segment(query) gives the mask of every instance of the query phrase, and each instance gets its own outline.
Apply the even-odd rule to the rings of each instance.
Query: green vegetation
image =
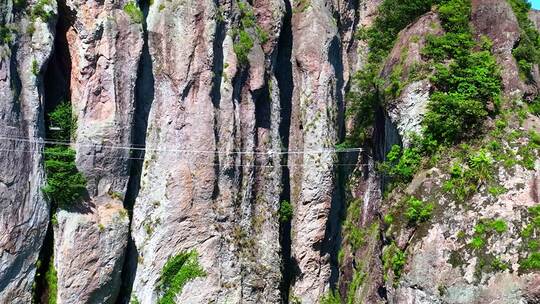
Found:
[[[256,23],[256,18],[252,8],[248,3],[243,0],[237,0],[237,4],[240,12],[240,21],[239,26],[232,31],[232,35],[235,42],[233,46],[233,49],[241,65],[246,65],[249,63],[248,56],[255,43],[255,39],[257,39],[259,43],[263,44],[267,42],[269,38],[267,33]]]
[[[420,165],[422,158],[420,150],[418,147],[414,147],[402,149],[399,145],[393,145],[386,158],[386,161],[379,166],[379,170],[383,172],[390,177],[396,182],[401,182],[405,183],[410,181],[418,169]]]
[[[2,44],[6,44],[6,45],[11,43],[13,39],[13,31],[11,27],[4,25],[0,25],[0,43]]]
[[[432,5],[437,3],[441,0],[384,0],[379,9],[378,14],[372,26],[368,28],[362,28],[357,32],[356,37],[367,42],[370,50],[366,67],[353,76],[351,90],[345,95],[349,105],[345,114],[356,124],[353,130],[341,145],[343,147],[355,147],[370,137],[370,128],[374,122],[374,114],[376,109],[381,103],[381,92],[387,91],[383,88],[386,82],[379,77],[382,64],[393,46],[399,32],[417,18],[431,9]],[[393,87],[399,89],[398,79],[394,76]]]
[[[126,14],[130,17],[133,22],[141,24],[144,20],[144,16],[141,10],[135,1],[130,1],[124,5],[123,9]]]
[[[279,214],[279,218],[282,223],[288,222],[292,219],[293,213],[293,208],[292,204],[288,201],[285,200],[280,203]]]
[[[57,294],[58,286],[57,288],[58,281],[57,276],[57,272],[54,265],[54,259],[51,257],[48,267],[47,271],[45,274],[45,280],[47,285],[48,295],[48,304],[56,304],[57,302]]]
[[[422,222],[428,221],[431,217],[432,212],[434,207],[434,205],[430,203],[426,203],[414,197],[410,197],[410,198],[407,202],[407,209],[405,215],[410,225],[417,225]]]
[[[360,269],[362,265],[362,263],[358,263],[360,264],[355,267],[352,279],[348,287],[347,295],[347,299],[346,303],[349,304],[356,304],[357,302],[355,298],[356,291],[359,289],[364,282],[366,277],[367,276],[365,272]]]
[[[52,9],[51,11],[52,4],[52,0],[38,0],[36,4],[32,7],[30,14],[32,22],[33,21],[35,21],[39,17],[42,21],[47,22],[54,16]],[[48,5],[49,9],[45,9]]]
[[[467,145],[461,145],[462,153],[467,160],[454,163],[450,169],[450,174],[451,178],[445,182],[443,189],[448,192],[452,193],[458,201],[463,202],[474,194],[482,184],[492,183],[494,176],[495,160],[489,151],[485,149],[481,149],[475,152],[470,151],[470,147]],[[493,186],[498,188],[492,188],[492,191],[502,191],[499,186]]]
[[[518,20],[521,31],[519,43],[513,50],[513,54],[518,64],[522,78],[532,81],[532,69],[534,64],[540,63],[540,35],[532,22],[528,17],[528,14],[531,9],[531,4],[525,0],[508,0]]]
[[[524,250],[527,254],[527,257],[519,261],[521,271],[538,270],[540,269],[540,205],[528,208],[529,224],[524,228],[521,233],[522,241],[525,246]]]
[[[451,144],[465,138],[474,136],[481,128],[484,121],[489,115],[494,113],[490,106],[498,106],[500,102],[501,86],[501,79],[496,61],[489,49],[476,50],[477,42],[475,42],[468,22],[471,14],[470,0],[450,0],[440,5],[439,10],[443,27],[447,33],[440,37],[429,37],[427,45],[423,52],[427,59],[431,60],[436,70],[431,80],[437,90],[431,95],[428,110],[423,122],[425,135],[443,144]]]
[[[502,233],[506,232],[508,228],[506,222],[502,219],[496,219],[490,220],[486,219],[482,219],[474,226],[474,236],[469,244],[473,249],[477,250],[483,248],[486,243],[486,238],[490,235],[494,233],[502,234]]]
[[[187,282],[196,278],[206,276],[205,272],[199,264],[198,259],[198,253],[195,251],[191,251],[187,252],[183,252],[168,259],[162,270],[158,287],[161,294],[158,304],[174,304],[176,295],[182,291],[182,289]]]
[[[38,63],[36,59],[33,59],[31,69],[33,75],[37,76],[39,73],[39,67]]]
[[[249,33],[243,30],[238,32],[237,37],[237,41],[233,44],[233,49],[241,65],[242,64],[247,64],[248,62],[248,55],[254,45],[253,41]]]
[[[66,144],[70,141],[70,136],[74,121],[71,112],[71,105],[65,102],[58,105],[54,111],[49,114],[49,121],[54,130],[49,129],[48,136],[52,139],[61,143],[47,146],[44,151],[44,161],[47,180],[45,187],[41,188],[45,195],[53,205],[54,208],[65,208],[70,206],[81,198],[86,189],[86,179],[77,169],[75,162],[75,151]]]
[[[359,228],[362,211],[361,210],[361,205],[362,201],[359,199],[354,199],[349,202],[346,213],[347,216],[343,225],[343,233],[344,237],[348,242],[351,245],[352,251],[356,251],[365,243],[366,233],[363,229]]]
[[[394,282],[401,277],[402,270],[406,263],[407,257],[406,253],[397,246],[395,242],[392,242],[390,245],[385,247],[383,253],[382,260],[383,258],[383,265],[385,272],[385,280],[388,280],[387,274],[389,270],[392,270],[394,274]]]
[[[341,299],[338,292],[333,290],[331,291],[330,291],[326,294],[320,299],[320,304],[341,304]]]

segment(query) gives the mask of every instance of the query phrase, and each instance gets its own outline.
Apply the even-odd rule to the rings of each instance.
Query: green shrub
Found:
[[[280,203],[279,214],[279,218],[282,223],[288,222],[292,219],[293,215],[293,207],[291,203],[285,200]]]
[[[8,26],[6,26],[0,25],[0,43],[5,44],[7,44],[6,45],[11,43],[13,39],[13,30]]]
[[[190,251],[188,252],[182,252],[179,254],[169,258],[162,270],[158,286],[161,296],[158,302],[160,304],[174,304],[176,295],[182,291],[182,289],[187,282],[196,278],[206,276],[205,272],[199,264],[198,259],[198,253],[195,251]]]
[[[474,236],[470,243],[470,245],[473,249],[477,249],[477,250],[483,247],[485,243],[485,240],[480,236]]]
[[[535,101],[530,104],[528,108],[529,108],[530,113],[534,114],[535,115],[540,116],[540,101],[539,99],[535,99]]]
[[[523,270],[536,270],[540,269],[540,252],[533,252],[525,259],[521,261],[520,262],[520,269]]]
[[[430,203],[426,203],[411,196],[407,202],[407,209],[405,215],[410,224],[417,225],[422,222],[428,221],[431,217],[434,206]]]
[[[123,9],[126,14],[130,17],[133,22],[141,24],[144,20],[144,16],[143,13],[135,1],[130,1],[124,5]]]
[[[51,257],[48,267],[48,268],[45,274],[45,279],[47,287],[48,295],[48,303],[51,304],[56,304],[57,302],[58,282],[57,276],[57,272],[54,265],[54,259]]]
[[[44,150],[45,166],[45,170],[47,178],[45,187],[41,189],[46,196],[57,207],[65,208],[68,207],[80,199],[86,189],[86,180],[82,174],[77,169],[75,162],[75,151],[67,147],[49,147]]]
[[[485,120],[490,114],[494,114],[493,108],[497,109],[500,103],[501,87],[502,83],[497,63],[489,48],[491,44],[487,37],[482,37],[481,45],[474,40],[469,24],[471,9],[470,0],[451,0],[442,2],[438,9],[443,27],[448,32],[440,37],[432,36],[428,37],[426,46],[422,52],[425,57],[432,60],[436,71],[431,80],[436,88],[435,92],[431,95],[427,113],[423,121],[424,135],[432,138],[440,143],[452,144],[465,138],[471,137],[478,133]]]
[[[261,44],[267,43],[269,37],[268,33],[263,30],[258,24],[253,10],[249,4],[242,0],[238,0],[237,2],[240,13],[240,25],[232,31],[234,40],[233,49],[241,65],[246,65],[249,63],[248,56],[256,40]]]
[[[418,147],[412,147],[403,149],[398,145],[394,145],[387,155],[386,160],[380,167],[381,172],[382,171],[393,179],[398,182],[409,182],[417,171],[419,169],[422,158],[420,150]]]
[[[508,0],[518,20],[521,31],[519,43],[513,50],[513,55],[518,63],[522,76],[532,82],[532,68],[534,64],[540,63],[540,35],[531,20],[529,19],[528,14],[531,9],[531,4],[525,0]]]
[[[56,141],[60,141],[65,142],[70,140],[74,126],[75,121],[72,114],[71,104],[67,102],[62,102],[55,107],[54,111],[50,112],[48,116],[50,125],[48,132],[48,137]]]
[[[69,142],[74,121],[71,112],[71,105],[65,102],[58,105],[49,115],[49,120],[52,128],[48,132],[49,138],[62,143],[54,145],[47,146],[44,151],[44,164],[46,176],[46,185],[41,189],[48,200],[52,202],[53,207],[67,208],[80,199],[86,190],[86,179],[77,169],[75,162],[75,158],[76,152],[65,144]]]
[[[470,31],[469,24],[469,18],[471,14],[471,5],[470,0],[448,0],[442,2],[438,9],[439,15],[444,29],[449,32],[466,32]]]
[[[253,41],[249,33],[244,30],[240,30],[238,34],[237,39],[233,46],[234,51],[237,56],[239,63],[244,65],[248,63],[249,62],[248,57],[249,53],[253,47],[254,45]]]
[[[33,59],[32,62],[31,70],[33,75],[37,76],[39,73],[39,65],[36,59]]]
[[[342,304],[341,299],[338,292],[334,290],[332,290],[327,293],[321,298],[319,303],[322,304]]]
[[[393,241],[392,243],[383,250],[383,265],[385,272],[392,270],[394,274],[395,280],[400,279],[403,268],[406,263],[407,257],[406,253],[399,248]],[[386,273],[385,274],[385,280],[388,280]]]
[[[51,0],[38,0],[36,4],[32,7],[30,15],[31,15],[31,20],[34,21],[38,18],[42,19],[42,21],[47,22],[54,16],[53,11],[49,10],[46,9],[46,6],[52,6],[52,4]]]

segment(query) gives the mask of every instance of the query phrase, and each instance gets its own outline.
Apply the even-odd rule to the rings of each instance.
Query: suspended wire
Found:
[[[196,166],[201,166],[214,167],[218,166],[225,167],[231,166],[232,167],[244,167],[265,168],[288,167],[320,167],[320,165],[303,164],[283,164],[267,165],[247,164],[227,163],[213,162],[209,163],[195,162]],[[42,149],[0,149],[0,152],[16,152],[29,153],[42,152]],[[109,156],[105,157],[101,157],[98,159],[106,160],[111,159],[134,160],[142,161],[146,159],[145,157],[118,157]],[[367,166],[367,164],[355,164],[351,163],[347,164],[343,163],[333,163],[329,165],[342,167],[351,166],[357,167],[362,166]]]
[[[276,154],[281,155],[294,154],[313,154],[336,153],[347,153],[360,152],[364,149],[360,148],[326,149],[314,150],[304,150],[298,151],[282,150],[276,151],[270,150],[266,152],[248,151],[228,151],[206,150],[173,149],[162,149],[143,147],[138,147],[135,145],[130,146],[110,145],[95,142],[85,143],[73,143],[66,141],[61,141],[48,139],[0,136],[0,140],[9,141],[26,142],[41,145],[59,145],[81,147],[86,147],[90,148],[98,146],[103,149],[120,150],[143,151],[148,151],[166,153],[181,153],[204,154],[227,155],[235,154],[242,155],[267,155]]]

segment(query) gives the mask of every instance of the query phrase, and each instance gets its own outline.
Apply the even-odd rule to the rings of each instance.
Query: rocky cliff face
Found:
[[[135,107],[135,82],[137,78],[137,66],[142,50],[142,26],[134,22],[123,9],[127,1],[106,2],[68,1],[60,4],[64,24],[56,34],[67,44],[59,46],[68,48],[70,61],[69,78],[69,94],[76,122],[74,146],[77,154],[77,167],[86,176],[88,196],[78,208],[59,211],[56,215],[58,223],[54,228],[54,245],[55,267],[58,274],[58,303],[72,303],[79,301],[94,303],[114,303],[119,291],[121,274],[129,233],[129,221],[127,212],[123,207],[122,201],[126,193],[130,169],[130,149]]]
[[[521,0],[481,0],[423,1],[366,0],[225,0],[83,1],[67,0],[7,1],[1,4],[0,53],[0,203],[0,303],[54,302],[67,303],[533,303],[538,302],[537,211],[540,167],[538,153],[540,122],[534,109],[540,77],[536,55],[524,46],[537,44],[538,12],[528,10]],[[425,120],[433,112],[434,93],[449,90],[436,79],[444,68],[455,68],[457,54],[468,53],[492,56],[500,76],[500,100],[486,100],[486,118],[472,135],[420,151],[418,137],[427,134]],[[53,145],[70,146],[75,152],[75,164],[86,180],[86,191],[68,206],[58,206],[43,196],[41,189],[48,183],[43,167],[43,147]],[[64,100],[70,104],[75,122],[70,142],[52,142],[46,117]],[[449,36],[461,28],[448,25],[458,22],[445,7],[464,9],[469,34]],[[456,39],[461,43],[440,49],[440,37],[449,45]],[[463,75],[476,85],[476,70]],[[406,179],[394,172],[412,167]],[[484,73],[481,84],[492,80]],[[470,94],[472,87],[458,92]]]
[[[9,0],[0,5],[2,39],[0,49],[0,94],[1,98],[0,113],[1,136],[0,145],[0,202],[2,210],[0,221],[1,239],[0,244],[0,302],[9,303],[31,303],[33,284],[39,252],[48,227],[49,205],[40,190],[44,183],[44,175],[41,150],[42,146],[37,141],[44,138],[43,72],[53,47],[54,18],[32,18],[22,9],[16,6]],[[55,14],[56,4],[52,2],[42,7],[44,14]]]

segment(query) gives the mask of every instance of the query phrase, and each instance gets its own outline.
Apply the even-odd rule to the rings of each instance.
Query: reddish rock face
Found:
[[[169,300],[179,303],[319,303],[337,289],[343,301],[358,303],[511,303],[539,301],[536,272],[520,273],[519,262],[526,257],[518,234],[529,221],[528,208],[538,203],[539,166],[496,167],[494,173],[507,192],[496,196],[483,187],[463,205],[440,189],[448,177],[446,165],[419,172],[409,184],[385,196],[383,192],[387,177],[380,174],[377,164],[393,144],[411,145],[410,132],[420,132],[433,88],[429,75],[434,70],[421,54],[428,35],[444,35],[436,7],[404,28],[380,70],[381,88],[390,83],[397,67],[403,70],[399,94],[384,97],[373,111],[377,121],[366,129],[373,137],[359,144],[364,150],[337,154],[337,146],[360,123],[345,113],[354,101],[346,95],[356,88],[353,76],[366,66],[370,52],[366,42],[355,38],[360,28],[372,25],[384,0],[201,0],[105,1],[61,0],[44,3],[33,0],[23,9],[9,1],[0,5],[0,138],[0,180],[0,303],[30,303],[39,252],[49,224],[53,229],[52,249],[57,276],[57,303],[158,303],[163,299],[166,262],[184,253],[192,252],[203,273],[182,283]],[[50,207],[40,191],[45,181],[41,144],[34,143],[45,136],[44,115],[57,101],[41,97],[58,95],[70,100],[77,123],[71,146],[76,152],[76,165],[88,181],[85,201],[49,216]],[[504,98],[532,100],[538,93],[539,67],[533,66],[533,81],[523,81],[512,53],[522,32],[507,0],[472,0],[471,27],[476,38],[489,37],[502,74]],[[507,232],[485,240],[491,242],[486,254],[499,257],[508,263],[506,271],[484,271],[479,259],[463,240],[472,238],[475,225],[492,214],[507,221]],[[403,201],[412,194],[441,206],[421,230],[400,222],[386,223],[382,217],[394,209],[404,209]],[[390,270],[385,252],[392,240],[407,256],[400,279]],[[537,116],[526,115],[508,124],[520,134],[540,130]],[[520,153],[533,138],[521,137],[511,144],[509,154],[521,161]],[[67,78],[57,84],[46,76],[47,70],[61,69]],[[293,218],[287,222],[281,212],[282,201],[291,201]],[[353,229],[361,235],[361,245],[352,247],[346,229]],[[417,65],[427,66],[426,73],[409,82],[408,78]],[[530,12],[531,21],[540,29],[540,13]],[[456,266],[456,253],[466,262]],[[1,36],[13,31],[13,40]]]
[[[9,29],[8,38],[0,42],[0,138],[0,203],[0,303],[30,303],[32,299],[32,288],[36,272],[36,263],[47,230],[49,214],[49,206],[40,189],[44,186],[44,174],[42,164],[42,145],[36,142],[44,137],[43,72],[53,46],[53,36],[54,18],[46,22],[39,18],[35,21],[33,34],[27,31],[30,20],[28,15],[17,11],[8,3],[2,3],[0,9],[2,31]],[[43,10],[54,14],[56,7],[46,5]]]

